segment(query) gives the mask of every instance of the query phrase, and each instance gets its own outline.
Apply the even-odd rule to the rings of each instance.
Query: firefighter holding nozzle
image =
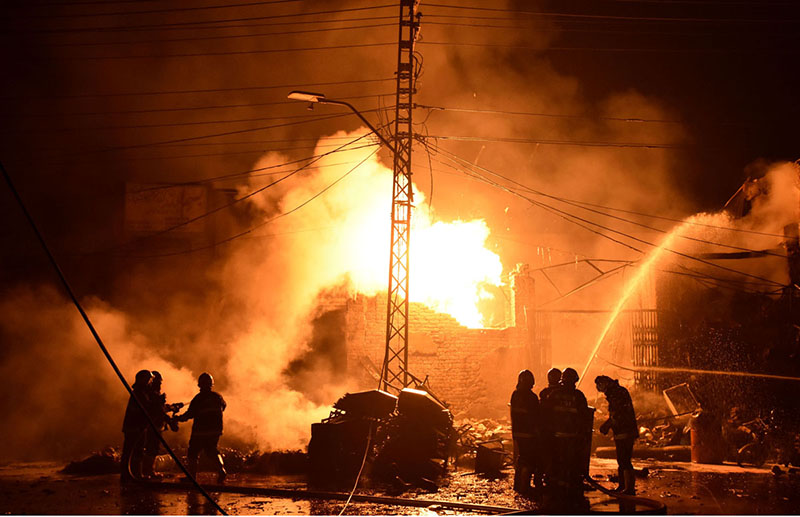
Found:
[[[594,380],[598,391],[604,393],[608,403],[609,419],[599,427],[600,433],[607,434],[609,430],[613,430],[618,466],[619,486],[616,490],[624,494],[635,495],[635,473],[631,461],[634,442],[639,435],[635,412],[631,398],[627,389],[621,386],[617,380],[601,374]]]
[[[529,495],[531,490],[531,478],[533,474],[535,486],[540,489],[542,482],[542,477],[539,458],[539,447],[541,439],[539,425],[539,399],[532,389],[535,383],[534,374],[529,370],[525,369],[519,373],[516,388],[512,394],[510,402],[510,407],[515,459],[514,490],[524,495]]]
[[[218,449],[218,442],[223,431],[223,412],[226,407],[226,402],[220,394],[212,390],[214,383],[212,376],[208,373],[202,373],[198,379],[199,392],[192,400],[187,411],[181,415],[177,416],[176,420],[180,422],[193,419],[193,423],[187,457],[187,470],[192,477],[196,477],[198,465],[199,454],[203,452],[216,464],[218,472],[217,481],[220,484],[224,483],[227,473],[224,466],[223,458]]]

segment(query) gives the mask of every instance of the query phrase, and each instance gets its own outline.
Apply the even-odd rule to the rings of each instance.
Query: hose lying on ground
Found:
[[[639,496],[625,494],[607,489],[588,475],[585,475],[584,478],[589,484],[603,493],[624,502],[626,502],[647,507],[648,510],[632,512],[642,514],[666,514],[666,505],[662,502]]]

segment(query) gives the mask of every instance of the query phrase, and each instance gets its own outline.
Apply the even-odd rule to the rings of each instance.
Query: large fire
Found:
[[[294,254],[318,256],[318,266],[326,271],[326,282],[334,284],[346,275],[358,292],[370,295],[385,292],[388,279],[392,171],[378,161],[373,147],[336,152],[317,163],[318,168],[300,181],[295,180],[279,201],[282,213],[300,205],[339,179],[357,164],[362,163],[336,185],[292,216],[282,219],[281,223],[287,232],[310,226],[322,226],[324,231],[313,236],[313,247],[307,246],[302,251],[299,244],[292,245]],[[421,302],[438,311],[452,315],[461,324],[473,328],[482,327],[484,318],[478,308],[478,302],[487,296],[486,285],[501,285],[502,265],[499,256],[484,247],[490,231],[483,220],[445,222],[437,220],[420,190],[415,186],[415,207],[412,217],[409,290],[411,302]],[[352,134],[338,133],[318,142],[317,154],[330,149],[330,141],[341,144],[343,137],[354,138],[367,131],[360,130]],[[298,239],[310,239],[306,234]]]

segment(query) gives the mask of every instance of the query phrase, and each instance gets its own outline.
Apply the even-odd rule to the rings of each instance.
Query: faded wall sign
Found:
[[[128,232],[147,233],[162,231],[199,216],[207,212],[208,208],[208,190],[205,186],[187,185],[166,187],[152,184],[134,184],[128,183],[126,187],[125,202],[125,227]],[[202,219],[173,230],[182,233],[197,233],[206,231],[206,219]]]

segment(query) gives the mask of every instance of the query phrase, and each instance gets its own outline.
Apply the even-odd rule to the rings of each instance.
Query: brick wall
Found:
[[[512,280],[514,311],[517,325],[502,329],[470,329],[462,326],[451,316],[436,312],[421,304],[411,303],[409,319],[409,372],[422,379],[427,376],[430,387],[437,396],[447,402],[456,415],[495,417],[507,415],[507,403],[516,382],[517,373],[523,368],[531,368],[538,377],[550,365],[532,364],[533,359],[546,356],[534,350],[534,318],[523,316],[532,314],[533,281],[524,269],[519,267],[513,274],[521,276]],[[375,388],[385,348],[386,302],[385,296],[370,297],[359,295],[348,300],[346,307],[346,336],[349,373],[363,389]]]

